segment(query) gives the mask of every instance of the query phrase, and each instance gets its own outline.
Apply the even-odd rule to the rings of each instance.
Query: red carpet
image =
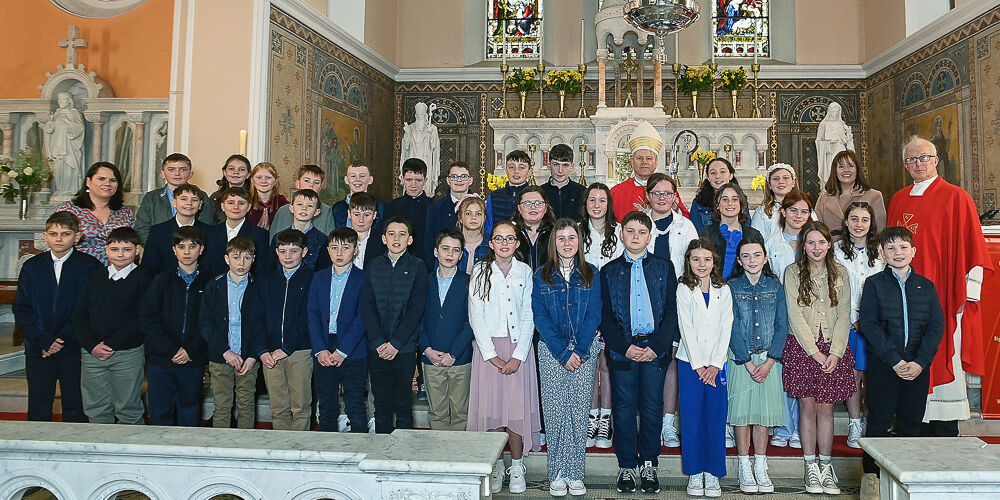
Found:
[[[834,436],[833,456],[840,457],[862,457],[862,450],[849,447],[846,443],[846,436]],[[767,451],[767,456],[778,457],[802,457],[802,450],[790,447],[782,447],[768,446]],[[680,456],[681,448],[673,448],[661,447],[661,456]],[[605,449],[594,447],[589,447],[586,452],[597,454],[614,452],[612,448]],[[727,451],[727,456],[737,456],[736,448],[729,448]],[[544,446],[541,451],[546,451]]]

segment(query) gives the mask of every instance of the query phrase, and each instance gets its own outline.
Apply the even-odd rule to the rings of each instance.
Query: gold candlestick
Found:
[[[715,79],[718,68],[717,63],[711,63],[709,67],[712,73],[713,81],[711,91],[712,104],[709,116],[711,118],[718,118],[721,116],[719,111],[717,107],[716,94],[716,84]]]
[[[581,88],[580,97],[581,99],[580,108],[577,115],[578,118],[584,118],[588,116],[587,108],[586,110],[585,105],[585,88],[586,84],[584,79],[587,69],[587,64],[578,64],[578,70],[581,75]]]
[[[533,143],[528,143],[528,147],[530,154],[530,166],[534,167],[535,165],[535,159],[534,155],[536,151],[537,147],[537,145]]]
[[[751,116],[754,118],[762,118],[762,112],[758,103],[759,89],[759,83],[758,76],[760,69],[760,64],[751,64],[751,70],[753,74],[753,87],[754,91],[753,102],[753,110]]]
[[[540,60],[537,67],[539,82],[539,105],[535,117],[538,118],[547,118],[548,116],[544,107],[544,89],[545,85],[544,78],[545,66]]]
[[[578,148],[581,155],[581,159],[579,163],[580,167],[580,184],[587,186],[584,176],[584,168],[586,165],[586,159],[587,145],[585,141],[582,141]]]
[[[679,73],[681,69],[681,65],[677,63],[672,64],[672,68],[674,75],[674,106],[671,112],[671,116],[677,118],[681,117],[681,111],[679,108]]]
[[[507,95],[507,74],[509,70],[509,66],[505,61],[500,65],[500,69],[503,78],[502,83],[502,106],[498,113],[497,118],[510,118],[509,113],[506,107]]]

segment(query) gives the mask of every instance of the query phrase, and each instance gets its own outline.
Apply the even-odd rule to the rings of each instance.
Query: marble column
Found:
[[[653,66],[653,78],[654,82],[653,93],[653,108],[663,109],[662,98],[663,85],[662,82],[662,59],[664,58],[662,46],[654,51]]]
[[[136,114],[128,113],[128,120],[134,124],[133,146],[132,151],[133,156],[132,163],[131,188],[130,189],[132,193],[140,193],[143,168],[143,146],[144,138],[145,118],[144,113],[138,113]]]
[[[9,122],[9,114],[0,115],[0,128],[2,128],[2,149],[0,153],[3,157],[12,158],[12,153],[14,124]],[[0,174],[0,183],[5,184],[8,182],[8,178],[6,174]]]
[[[104,113],[85,113],[85,117],[88,122],[92,123],[93,127],[92,133],[91,152],[91,164],[102,161],[103,157],[103,127],[105,119]]]
[[[606,72],[608,51],[605,49],[600,49],[597,51],[598,73],[598,107],[601,108],[606,107]]]

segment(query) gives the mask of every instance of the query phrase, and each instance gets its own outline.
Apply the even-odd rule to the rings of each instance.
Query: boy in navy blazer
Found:
[[[469,275],[458,271],[458,265],[464,249],[464,238],[462,232],[455,228],[444,228],[436,236],[433,254],[438,265],[428,280],[428,290],[426,304],[419,332],[419,347],[422,351],[423,372],[429,405],[428,418],[432,430],[466,430],[471,378],[471,365],[473,333],[469,320],[468,300]]]
[[[247,237],[236,237],[227,243],[225,258],[229,271],[213,278],[206,286],[203,295],[200,316],[201,333],[208,346],[209,371],[214,402],[213,427],[230,428],[234,395],[238,412],[237,427],[246,429],[255,427],[255,394],[259,369],[256,354],[260,348],[260,342],[253,324],[249,320],[252,316],[250,311],[259,306],[254,299],[257,295],[255,278],[250,274],[256,251],[254,243]]]
[[[245,222],[250,208],[250,194],[246,189],[239,187],[229,187],[222,191],[220,198],[220,204],[224,217],[223,222],[210,226],[206,232],[206,247],[201,262],[202,268],[211,276],[217,276],[230,270],[224,258],[228,254],[227,244],[237,236],[249,238],[254,243],[255,251],[250,272],[256,275],[271,270],[272,254],[266,251],[268,247],[268,231],[254,224]]]
[[[308,252],[304,255],[303,266],[311,272],[329,266],[328,253],[323,250],[327,245],[328,235],[316,227],[313,222],[321,212],[321,205],[318,194],[310,189],[299,189],[292,194],[291,201],[287,207],[292,214],[293,220],[291,228],[301,231],[306,238]],[[277,246],[277,235],[271,240],[271,249],[273,253]]]
[[[353,432],[366,433],[365,383],[367,371],[367,353],[368,345],[361,310],[360,298],[366,275],[364,271],[354,266],[353,261],[357,251],[357,231],[343,226],[329,233],[327,250],[333,266],[315,273],[310,288],[307,310],[311,345],[314,358],[315,390],[318,402],[320,431],[337,432],[340,413],[338,399],[343,388],[344,409]]]
[[[174,198],[173,191],[181,185],[189,182],[193,175],[192,161],[183,153],[172,153],[164,158],[161,165],[160,177],[164,179],[166,186],[149,191],[143,194],[136,216],[134,227],[145,244],[152,226],[167,221],[177,213],[171,204]],[[201,209],[197,219],[206,224],[214,224],[214,204],[205,192],[199,190],[198,196],[201,201]]]
[[[457,206],[469,191],[472,180],[468,166],[465,162],[458,160],[451,162],[446,180],[449,190],[443,197],[436,199],[428,206],[424,233],[425,237],[425,248],[420,249],[429,273],[434,270],[435,264],[434,250],[436,243],[436,236],[442,229],[450,227],[457,227],[458,218],[457,211]]]
[[[381,234],[376,227],[381,214],[378,210],[377,200],[371,195],[365,192],[352,194],[350,207],[348,215],[351,225],[347,226],[353,229],[358,233],[357,254],[353,264],[360,269],[364,270],[372,260],[385,255],[386,249],[381,239]]]
[[[78,299],[88,276],[102,265],[88,254],[73,250],[73,246],[81,237],[78,217],[67,211],[57,211],[47,218],[44,237],[50,250],[26,260],[17,279],[18,286],[12,309],[16,323],[23,333],[25,340],[25,372],[28,385],[28,421],[52,421],[56,381],[60,386],[63,422],[85,422],[80,385],[81,365],[81,349],[74,330],[72,315]]]
[[[140,265],[144,271],[154,276],[166,270],[173,269],[177,267],[177,260],[173,251],[173,233],[181,227],[194,226],[206,233],[210,226],[196,218],[203,202],[199,197],[200,189],[192,184],[183,184],[174,189],[171,203],[177,213],[173,218],[155,225],[151,228],[145,242],[144,249]]]

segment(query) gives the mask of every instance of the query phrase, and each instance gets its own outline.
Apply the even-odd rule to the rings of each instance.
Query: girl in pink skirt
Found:
[[[851,303],[850,286],[846,269],[835,262],[830,231],[822,222],[809,221],[801,229],[796,262],[785,270],[785,292],[791,333],[784,347],[783,386],[788,395],[798,398],[800,411],[800,430],[805,466],[805,486],[808,493],[840,494],[831,461],[833,434],[833,404],[849,399],[855,390],[853,375],[854,357],[848,345]],[[815,454],[818,447],[819,462]]]
[[[526,491],[523,449],[539,451],[541,426],[536,359],[533,349],[532,272],[528,265],[513,258],[518,245],[517,231],[508,221],[494,225],[490,239],[490,252],[482,261],[476,264],[471,275],[469,302],[470,321],[475,338],[472,366],[468,421],[468,431],[507,432],[512,464],[506,471],[510,475],[509,491],[514,494]],[[491,493],[500,492],[505,474],[503,458],[496,462],[490,477]]]

